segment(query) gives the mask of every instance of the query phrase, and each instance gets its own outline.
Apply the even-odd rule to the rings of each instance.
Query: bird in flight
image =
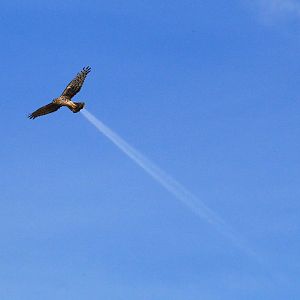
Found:
[[[77,113],[85,106],[85,102],[76,102],[72,101],[73,96],[74,96],[80,91],[86,77],[91,70],[92,69],[88,66],[82,69],[76,76],[67,86],[61,95],[57,98],[56,98],[50,103],[38,109],[32,113],[28,116],[30,119],[34,119],[40,116],[48,114],[56,111],[63,106],[68,107],[73,113]]]

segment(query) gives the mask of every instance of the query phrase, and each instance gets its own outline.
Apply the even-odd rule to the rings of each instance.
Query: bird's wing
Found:
[[[50,103],[38,109],[32,113],[28,116],[31,119],[35,119],[37,117],[51,113],[57,111],[61,106],[54,103]]]
[[[64,91],[63,90],[62,96],[66,96],[71,98],[77,94],[80,90],[88,73],[92,70],[91,69],[88,65],[87,67],[83,68],[83,70],[79,72],[73,80],[69,83]]]

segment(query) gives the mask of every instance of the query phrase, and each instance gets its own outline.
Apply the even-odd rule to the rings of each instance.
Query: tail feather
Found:
[[[76,106],[76,108],[72,109],[73,113],[77,113],[78,112],[82,109],[84,108],[85,104],[84,102],[74,102],[74,103]]]

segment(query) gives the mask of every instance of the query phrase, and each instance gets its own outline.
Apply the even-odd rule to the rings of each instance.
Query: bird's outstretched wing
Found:
[[[61,106],[54,103],[50,103],[38,109],[29,115],[28,118],[33,119],[35,119],[37,117],[51,113],[57,111]]]
[[[71,98],[77,94],[80,90],[88,73],[92,70],[91,69],[88,65],[87,67],[83,68],[83,70],[79,72],[73,80],[69,83],[64,91],[63,90],[62,96],[66,96]]]

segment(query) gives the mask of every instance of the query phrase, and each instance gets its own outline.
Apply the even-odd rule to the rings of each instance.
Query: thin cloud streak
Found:
[[[291,16],[298,17],[300,16],[300,5],[299,1],[295,0],[256,0],[254,3],[258,6],[261,14],[267,18],[270,19],[274,18]]]
[[[247,244],[242,237],[221,218],[217,214],[204,204],[201,200],[168,174],[130,145],[118,135],[88,111],[85,109],[81,111],[83,116],[122,151],[163,187],[177,198],[182,203],[199,217],[210,224],[220,233],[232,242],[237,247],[250,256],[255,258],[258,262],[260,260],[258,256]]]

